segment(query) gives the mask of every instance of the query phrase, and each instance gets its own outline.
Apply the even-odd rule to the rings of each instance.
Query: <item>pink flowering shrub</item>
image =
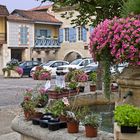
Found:
[[[14,68],[16,72],[20,75],[24,74],[23,73],[23,69],[19,67],[16,67]]]
[[[34,72],[33,74],[32,72],[32,78],[35,80],[51,80],[51,72],[45,69],[41,66],[37,66]]]
[[[117,63],[128,62],[131,64],[138,65],[140,65],[140,20],[138,17],[118,18],[116,18],[116,17],[111,20],[106,19],[106,20],[98,25],[94,30],[91,35],[90,40],[90,52],[94,58],[94,59],[99,60],[100,60],[105,50],[108,50],[108,56],[105,57],[110,57],[113,63]]]
[[[84,82],[88,81],[88,75],[84,72],[80,73],[82,74],[77,75],[77,81],[80,82]]]

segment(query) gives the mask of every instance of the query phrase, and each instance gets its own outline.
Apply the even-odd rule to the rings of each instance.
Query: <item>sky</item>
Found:
[[[41,0],[40,1],[32,0],[0,0],[0,5],[5,5],[7,8],[9,12],[11,12],[15,9],[21,9],[25,10],[34,8],[35,7],[40,6],[41,2]],[[46,3],[42,4],[44,5],[48,4]]]

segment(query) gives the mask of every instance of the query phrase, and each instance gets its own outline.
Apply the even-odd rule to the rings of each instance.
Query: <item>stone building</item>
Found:
[[[8,56],[9,54],[7,50],[7,17],[9,14],[8,10],[7,10],[6,6],[2,5],[0,5],[0,75],[2,72],[2,68],[4,67],[6,60],[7,57],[10,57]]]

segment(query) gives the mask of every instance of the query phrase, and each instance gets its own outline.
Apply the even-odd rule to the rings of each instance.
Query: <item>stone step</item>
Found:
[[[16,132],[13,132],[11,133],[0,135],[0,140],[21,140],[20,136],[21,135]]]

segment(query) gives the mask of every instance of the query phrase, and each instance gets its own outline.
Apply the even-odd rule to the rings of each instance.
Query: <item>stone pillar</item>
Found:
[[[140,107],[140,66],[129,66],[128,68],[124,69],[124,70],[121,74],[118,80],[117,81],[119,85],[119,86],[120,102],[124,101],[122,102],[132,104],[139,107]],[[130,95],[126,93],[130,93],[131,91],[132,95],[133,96],[128,96]],[[125,97],[127,98],[124,98]]]

